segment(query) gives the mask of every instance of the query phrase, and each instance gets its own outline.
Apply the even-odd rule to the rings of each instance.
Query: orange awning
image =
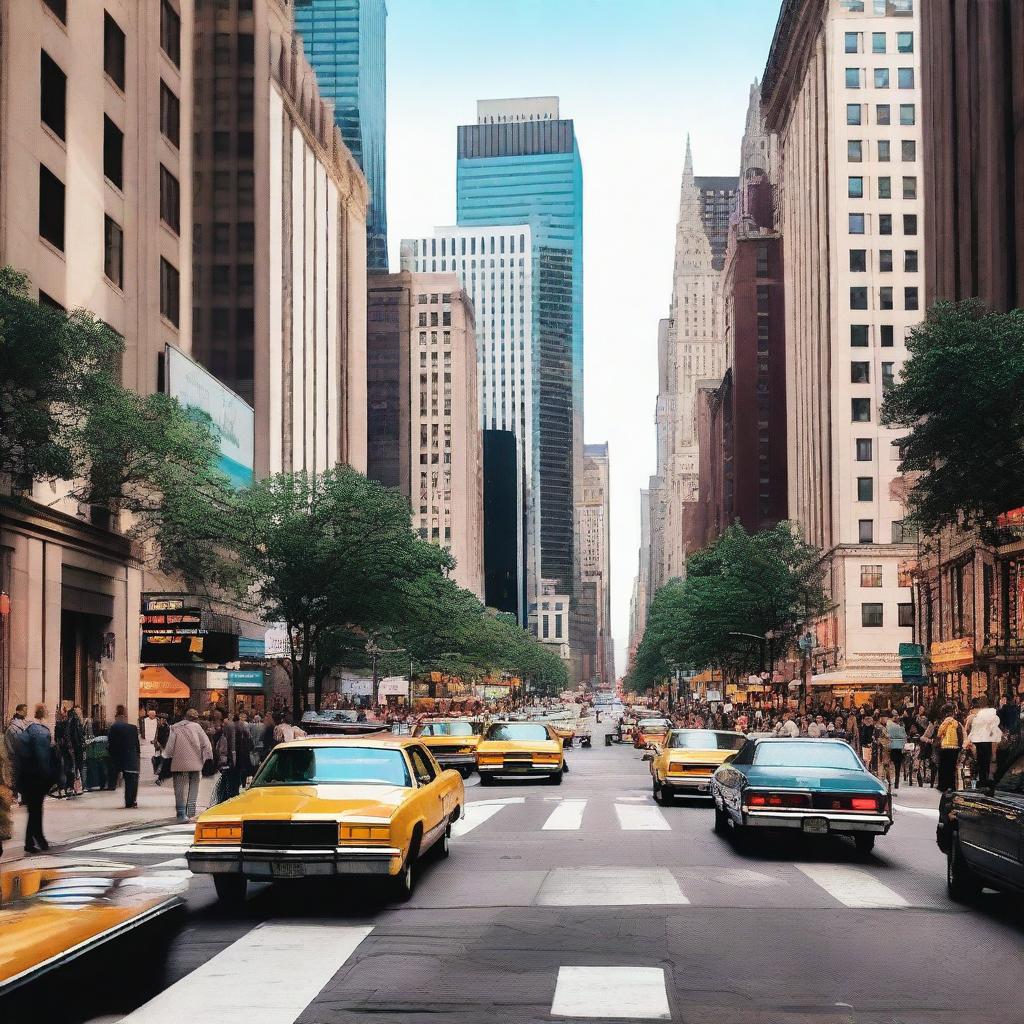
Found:
[[[139,698],[164,699],[188,698],[192,695],[189,686],[166,669],[160,666],[142,668],[141,672]]]

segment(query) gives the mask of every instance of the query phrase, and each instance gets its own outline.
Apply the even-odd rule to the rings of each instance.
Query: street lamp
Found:
[[[768,642],[774,637],[774,630],[769,630],[762,634],[755,634],[744,632],[730,631],[728,635],[744,637],[756,640],[761,644],[761,671],[766,671],[767,651]]]

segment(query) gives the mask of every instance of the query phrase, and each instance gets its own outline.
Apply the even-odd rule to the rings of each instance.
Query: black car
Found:
[[[1024,891],[1024,745],[1018,744],[1013,750],[1004,752],[994,786],[944,793],[940,801],[937,843],[947,856],[947,887],[951,898],[960,902],[977,895],[983,887],[1009,891]]]

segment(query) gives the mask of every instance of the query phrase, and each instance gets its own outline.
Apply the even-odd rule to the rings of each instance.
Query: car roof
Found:
[[[407,734],[398,735],[387,732],[378,734],[339,736],[309,736],[278,744],[273,749],[300,747],[345,747],[349,746],[377,748],[384,749],[419,744],[419,740]]]
[[[694,727],[684,727],[682,728],[674,728],[670,731],[674,734],[679,733],[704,732],[708,732],[725,735],[745,736],[745,734],[736,730],[718,729],[707,727],[702,728]]]
[[[839,745],[849,746],[849,743],[844,739],[832,737],[789,737],[772,735],[770,736],[751,736],[750,739],[757,744],[768,743],[781,743],[804,742],[820,744]]]

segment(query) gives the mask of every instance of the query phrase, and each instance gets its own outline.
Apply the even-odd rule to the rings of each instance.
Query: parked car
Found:
[[[951,898],[960,901],[975,897],[984,886],[1007,891],[1024,891],[1024,749],[1016,748],[1000,759],[1003,765],[992,786],[975,789],[944,793],[940,799],[937,843],[947,857],[947,889]]]
[[[710,787],[715,810],[715,831],[722,835],[731,829],[735,836],[745,838],[762,829],[790,829],[813,835],[835,834],[852,837],[859,853],[866,854],[873,848],[876,836],[886,834],[893,824],[891,798],[885,786],[871,774],[849,744],[842,740],[820,739],[748,738],[735,758],[715,771]]]

